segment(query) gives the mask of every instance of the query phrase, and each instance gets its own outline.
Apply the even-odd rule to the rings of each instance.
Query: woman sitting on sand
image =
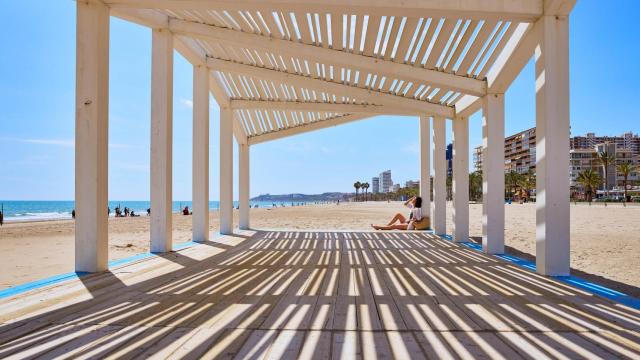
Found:
[[[413,197],[403,204],[411,209],[409,219],[399,213],[396,214],[386,226],[382,225],[370,225],[377,230],[424,230],[430,228],[430,220],[428,216],[423,216],[422,209],[422,201],[421,197]]]

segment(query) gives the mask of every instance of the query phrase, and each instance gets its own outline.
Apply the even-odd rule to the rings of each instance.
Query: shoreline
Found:
[[[73,221],[74,219],[70,217],[31,219],[22,219],[14,217],[5,217],[4,221],[4,225],[20,223],[22,224],[29,223],[35,223],[61,221]],[[609,207],[640,207],[640,202],[631,202],[625,204],[621,202],[595,202],[590,204],[586,202],[571,202],[570,206],[587,206],[608,208]],[[377,201],[372,200],[365,202],[341,202],[341,204],[380,203],[388,203],[386,200],[379,200]],[[252,209],[263,209],[284,208],[290,208],[293,206],[287,205],[282,207],[280,206],[273,207],[273,206],[252,207]],[[321,203],[317,204],[313,203],[305,203],[307,204],[294,206],[292,207],[325,205],[333,205],[333,203]],[[482,201],[469,201],[469,205],[482,205]],[[220,208],[210,208],[208,212],[213,213],[218,212]],[[148,217],[145,212],[133,218],[139,217],[144,218]],[[514,205],[524,205],[515,202],[512,204],[505,203],[505,206]],[[181,215],[180,210],[172,213],[174,215]],[[109,215],[109,219],[116,218],[114,214]],[[403,201],[392,201],[390,203],[400,203]],[[535,204],[535,202],[531,202],[527,205]],[[119,218],[131,218],[129,217],[117,217]]]
[[[18,215],[12,214],[7,215],[5,210],[4,224],[19,223],[44,222],[51,221],[61,221],[72,220],[71,211],[65,211],[65,209],[58,209],[50,211],[40,211],[29,209],[23,209]],[[264,209],[307,206],[314,205],[321,205],[324,203],[315,203],[309,202],[305,203],[299,202],[292,206],[290,202],[267,203],[261,202],[250,204],[251,209]],[[130,207],[138,215],[134,217],[147,217],[146,208],[137,209]],[[8,201],[0,200],[0,202],[40,202],[45,203],[50,201],[37,201],[15,200]],[[219,207],[212,207],[208,209],[210,213],[215,213],[219,211]],[[174,203],[182,204],[191,207],[191,203],[184,201],[174,201]],[[177,209],[171,214],[176,215],[181,215],[181,209]],[[113,209],[108,219],[116,217]],[[237,205],[238,201],[234,201],[234,209],[237,209]],[[48,216],[45,214],[61,214],[58,216]],[[113,203],[117,202],[128,203],[125,201],[117,201],[111,201]],[[51,202],[71,202],[73,201],[53,201]],[[144,202],[142,201],[127,201],[130,202]],[[210,203],[215,203],[219,201],[210,201]]]

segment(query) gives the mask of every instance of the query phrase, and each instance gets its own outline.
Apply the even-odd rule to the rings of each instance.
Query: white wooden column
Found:
[[[220,111],[220,234],[233,234],[233,134],[232,125],[233,114],[231,109],[225,109],[221,108]]]
[[[151,227],[150,231],[151,243],[151,252],[167,252],[172,250],[172,131],[173,77],[173,42],[171,33],[165,29],[152,29],[152,66],[151,89],[151,162],[150,167]]]
[[[483,252],[490,254],[504,254],[504,226],[505,222],[504,183],[504,94],[488,94],[483,99],[483,114],[482,131],[483,135],[482,154],[483,203],[482,234]]]
[[[239,160],[239,167],[238,171],[239,175],[239,228],[245,230],[250,228],[250,201],[249,203],[250,195],[250,146],[247,144],[239,144],[238,148]]]
[[[430,159],[431,155],[430,142],[430,119],[427,115],[422,115],[419,120],[420,152],[419,159],[420,189],[420,195],[422,199],[422,208],[424,212],[423,215],[431,217],[431,202],[430,179]]]
[[[106,270],[108,266],[108,97],[109,71],[109,8],[99,2],[83,2],[77,1],[76,60],[76,116],[75,141],[75,270],[79,272],[93,272]]]
[[[198,242],[209,241],[209,72],[206,66],[198,65],[193,67],[193,152],[192,175],[192,240]]]
[[[442,235],[446,234],[446,179],[447,175],[446,148],[445,144],[446,140],[446,119],[441,116],[433,116],[433,150],[434,176],[434,197],[432,207],[432,226],[435,234]]]
[[[466,242],[469,238],[469,158],[469,129],[467,117],[460,117],[453,120],[453,162],[452,166],[453,174],[452,184],[453,192],[453,224],[454,228],[453,235],[454,242]]]
[[[536,198],[536,271],[545,275],[569,275],[570,267],[570,223],[569,192],[569,160],[567,155],[569,151],[569,18],[562,16],[543,16],[538,21],[541,26],[541,39],[535,51],[536,71],[536,163],[537,175]]]

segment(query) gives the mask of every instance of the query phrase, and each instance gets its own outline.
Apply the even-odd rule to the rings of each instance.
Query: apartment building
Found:
[[[385,193],[390,192],[393,190],[392,185],[393,187],[393,182],[391,176],[391,170],[387,170],[379,174],[379,176],[380,192]]]
[[[372,193],[374,193],[375,194],[380,192],[380,178],[378,177],[373,177],[371,183]]]

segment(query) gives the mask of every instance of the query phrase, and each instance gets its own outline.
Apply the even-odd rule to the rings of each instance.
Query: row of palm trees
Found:
[[[506,196],[513,201],[517,194],[521,198],[530,198],[532,190],[536,187],[536,174],[531,170],[525,173],[519,173],[515,171],[505,173],[505,188]],[[615,164],[617,173],[623,176],[624,196],[624,200],[626,203],[628,179],[632,172],[640,170],[637,166],[626,162],[616,164],[615,156],[606,152],[598,153],[597,161],[603,166],[604,179],[608,179],[609,169],[610,165]],[[587,201],[591,202],[596,191],[603,182],[602,178],[597,171],[590,169],[584,169],[575,180],[585,188],[585,196]],[[476,171],[469,174],[469,190],[470,200],[475,201],[482,199],[482,171]],[[359,198],[359,190],[364,189],[364,201],[367,201],[367,193],[370,186],[368,182],[362,182],[358,181],[353,184],[356,191],[356,202]],[[451,179],[447,180],[447,192],[449,198],[451,190]],[[606,182],[604,187],[607,198],[610,193]]]
[[[515,171],[510,172],[505,174],[505,190],[509,193],[509,198],[513,201],[517,194],[522,200],[523,198],[530,199],[532,190],[536,187],[536,173],[530,170],[525,173],[519,173]]]
[[[355,189],[356,196],[355,201],[358,201],[359,190],[362,188],[364,191],[364,201],[367,201],[367,197],[368,189],[370,186],[371,185],[367,182],[364,182],[356,181],[353,185]]]
[[[592,169],[584,169],[577,177],[576,181],[584,187],[586,200],[590,203],[598,187],[604,182],[605,197],[608,197],[609,191],[606,179],[608,178],[609,165],[615,162],[615,158],[611,155],[605,152],[598,154],[598,160],[603,167],[604,180],[600,175],[600,174]],[[624,202],[627,202],[627,196],[628,178],[633,171],[637,170],[637,166],[630,163],[625,162],[616,164],[616,169],[617,173],[623,176]]]

